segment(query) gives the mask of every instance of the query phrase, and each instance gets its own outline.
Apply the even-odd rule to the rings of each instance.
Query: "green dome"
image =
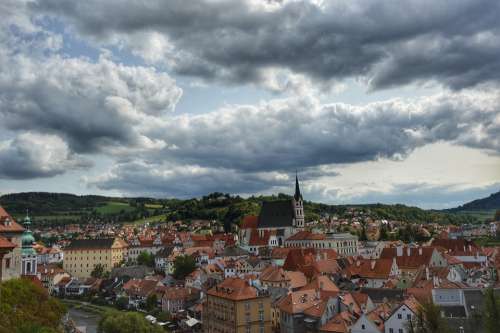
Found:
[[[31,231],[28,230],[24,232],[21,238],[22,243],[22,247],[26,247],[30,246],[31,247],[35,243],[35,239],[31,232]]]
[[[25,255],[31,255],[36,254],[36,252],[33,248],[34,242],[35,244],[35,239],[30,229],[31,221],[29,215],[26,215],[25,220],[24,218],[23,224],[25,228],[25,230],[22,236],[21,235],[22,250],[22,254]]]

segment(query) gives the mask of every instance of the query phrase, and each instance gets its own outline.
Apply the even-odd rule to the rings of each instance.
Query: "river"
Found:
[[[97,333],[97,329],[100,316],[97,314],[91,312],[85,311],[80,308],[70,308],[68,312],[69,318],[74,321],[77,327],[86,326],[86,333]]]

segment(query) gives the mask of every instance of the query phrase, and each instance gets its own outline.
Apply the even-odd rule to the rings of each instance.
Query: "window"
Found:
[[[364,331],[365,328],[365,325],[363,323],[361,327]]]
[[[389,331],[389,333],[394,333],[394,332],[393,328],[390,328]]]
[[[401,329],[398,329],[398,331],[399,333],[403,333],[403,329],[399,328]]]
[[[9,269],[11,265],[11,260],[10,258],[6,258],[6,266],[5,264],[6,269]]]
[[[411,318],[411,314],[407,314],[407,319],[410,320]]]
[[[398,319],[402,319],[402,314],[398,313]]]

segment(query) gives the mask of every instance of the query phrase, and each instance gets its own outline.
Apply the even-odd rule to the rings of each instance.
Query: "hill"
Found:
[[[216,192],[203,197],[184,200],[177,199],[123,198],[89,195],[81,196],[63,193],[30,192],[4,195],[0,197],[0,204],[16,218],[22,218],[28,209],[35,222],[40,225],[56,225],[72,223],[88,223],[103,222],[126,223],[134,222],[176,220],[192,220],[197,219],[216,220],[224,224],[237,223],[246,215],[259,213],[261,202],[268,201],[290,199],[289,195],[281,194],[270,196],[254,196],[247,198]],[[399,220],[415,223],[450,223],[459,224],[479,221],[476,217],[452,212],[425,210],[415,207],[410,207],[403,205],[370,204],[366,205],[330,205],[305,201],[304,205],[307,220],[316,220],[321,217],[335,215],[341,218],[347,218],[355,216],[362,216],[377,219]]]
[[[500,191],[492,194],[490,196],[472,201],[451,210],[453,211],[467,211],[490,210],[495,210],[500,209]]]

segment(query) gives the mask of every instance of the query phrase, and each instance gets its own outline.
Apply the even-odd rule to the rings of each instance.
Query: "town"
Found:
[[[500,220],[468,227],[444,224],[410,225],[414,236],[407,242],[389,237],[396,229],[409,229],[402,221],[376,220],[355,216],[350,220],[329,216],[316,221],[306,222],[306,213],[298,177],[295,178],[295,190],[290,199],[262,202],[259,215],[246,215],[230,232],[214,221],[206,220],[145,223],[141,225],[113,224],[66,225],[56,233],[72,235],[48,245],[35,241],[34,233],[49,235],[51,228],[38,229],[28,212],[23,220],[17,221],[4,209],[0,207],[0,282],[21,278],[43,287],[47,294],[73,306],[78,305],[89,308],[109,307],[137,313],[152,325],[171,332],[249,333],[290,332],[379,333],[409,333],[428,324],[446,328],[453,332],[479,332],[485,330],[487,293],[497,294],[500,259],[500,247],[479,245],[473,239],[490,235],[495,237],[500,230]],[[64,322],[66,332],[88,332],[68,315]]]

